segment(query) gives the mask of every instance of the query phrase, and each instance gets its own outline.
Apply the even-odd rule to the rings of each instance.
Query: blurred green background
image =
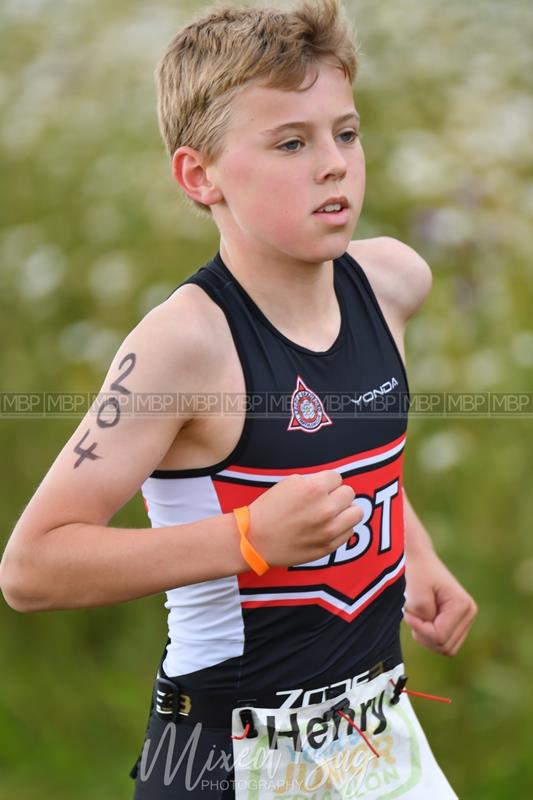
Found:
[[[2,206],[0,235],[1,381],[2,392],[97,392],[118,345],[142,316],[215,252],[217,241],[215,226],[187,212],[172,181],[157,129],[152,71],[163,48],[200,2],[113,0],[5,0],[0,7],[0,135]],[[355,92],[367,161],[367,196],[356,239],[388,234],[409,243],[426,258],[434,270],[434,288],[424,308],[411,323],[406,347],[412,391],[533,392],[533,260],[531,253],[533,138],[533,17],[527,0],[354,0],[345,4],[357,28],[362,61]],[[532,422],[526,419],[443,418],[428,415],[410,422],[406,486],[443,559],[476,597],[480,616],[460,656],[451,661],[423,650],[403,634],[413,687],[454,697],[451,707],[414,701],[437,756],[461,798],[487,800],[533,797],[533,694],[529,687],[533,664]],[[98,610],[19,615],[0,602],[0,800],[127,800],[134,786],[127,774],[142,742],[153,673],[166,637],[163,595]],[[1,545],[78,420],[10,418],[0,418]],[[147,522],[139,493],[112,521],[119,526],[144,527]]]

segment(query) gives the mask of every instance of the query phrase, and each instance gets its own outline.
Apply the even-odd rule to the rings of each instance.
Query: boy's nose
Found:
[[[340,152],[336,143],[329,145],[325,145],[322,149],[318,159],[317,176],[317,182],[320,183],[332,177],[339,180],[345,177],[347,169],[347,165],[346,160],[342,153]]]

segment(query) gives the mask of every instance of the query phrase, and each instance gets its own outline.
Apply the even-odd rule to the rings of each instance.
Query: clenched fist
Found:
[[[363,511],[354,503],[355,491],[348,485],[343,483],[341,476],[335,471],[328,470],[306,475],[293,475],[281,481],[264,493],[250,505],[250,542],[271,566],[292,566],[317,559],[333,552],[353,535],[353,528],[363,519]]]

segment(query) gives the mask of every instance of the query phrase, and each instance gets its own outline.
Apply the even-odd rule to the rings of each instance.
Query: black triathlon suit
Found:
[[[236,448],[224,461],[204,469],[154,471],[141,488],[152,526],[174,525],[230,511],[250,503],[285,476],[335,469],[354,490],[364,515],[349,541],[328,556],[290,568],[272,567],[262,577],[250,572],[167,592],[169,639],[157,674],[193,698],[213,697],[206,709],[216,709],[218,695],[237,701],[279,693],[279,705],[298,689],[318,689],[368,670],[383,659],[394,665],[400,661],[399,632],[405,588],[402,472],[409,394],[403,361],[363,268],[347,253],[334,261],[334,287],[341,311],[340,333],[327,351],[315,352],[289,340],[274,327],[232,275],[219,254],[184,282],[199,285],[225,313],[242,366],[246,385],[246,419]],[[231,754],[231,715],[204,713],[205,719],[159,708],[156,682],[144,744],[145,764],[140,756],[130,775],[136,779],[135,800],[154,800],[187,797],[232,798],[230,762],[219,754]],[[195,744],[196,774],[211,753],[211,763],[221,762],[194,785],[197,774],[186,776],[188,758],[180,758],[180,750],[189,748],[193,722],[202,721],[201,734]],[[156,756],[158,744],[171,719],[173,726],[172,776],[164,772],[170,737]],[[230,414],[234,397],[217,398],[218,410]],[[310,693],[308,702],[321,702],[324,697]]]

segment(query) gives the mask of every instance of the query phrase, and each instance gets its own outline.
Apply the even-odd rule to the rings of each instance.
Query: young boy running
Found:
[[[220,232],[220,251],[129,333],[111,365],[98,399],[63,449],[18,522],[3,556],[1,578],[5,599],[19,611],[93,607],[166,591],[170,635],[158,672],[145,742],[134,771],[136,800],[167,798],[392,797],[437,800],[456,797],[435,761],[405,693],[399,635],[407,576],[406,620],[418,642],[452,656],[463,643],[476,612],[475,603],[440,562],[402,487],[408,387],[403,354],[404,327],[431,287],[430,268],[411,248],[389,237],[351,241],[364,202],[365,166],[352,90],[358,60],[337,0],[314,0],[292,10],[217,8],[177,33],[158,67],[160,123],[176,180],[191,203],[211,215]],[[141,487],[153,531],[116,529],[107,523]],[[135,413],[146,394],[176,398],[174,413],[148,416]],[[206,397],[217,402],[206,415]]]

